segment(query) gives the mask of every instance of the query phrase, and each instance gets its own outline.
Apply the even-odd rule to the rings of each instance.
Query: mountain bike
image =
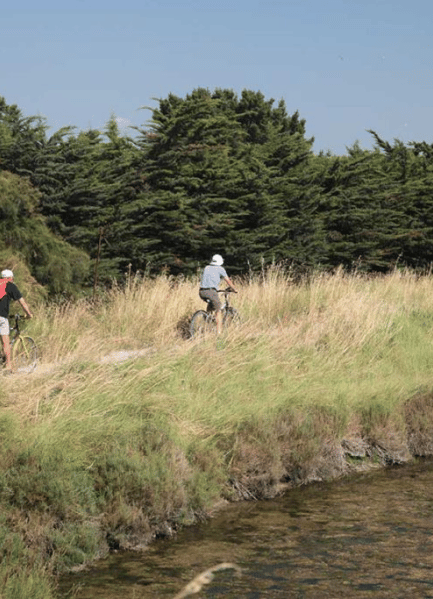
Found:
[[[208,332],[216,330],[216,320],[212,311],[198,310],[192,316],[189,329],[190,335],[193,338],[203,335]],[[225,327],[233,323],[240,323],[240,316],[237,310],[230,305],[229,294],[235,291],[229,287],[223,290],[218,290],[218,293],[224,294],[224,303],[221,309],[222,313],[223,326]]]
[[[10,328],[11,357],[13,366],[16,370],[31,372],[35,369],[37,363],[38,353],[35,341],[30,336],[22,335],[20,330],[19,321],[22,317],[18,314],[15,315],[10,318],[15,320],[14,326]],[[5,365],[5,357],[2,355],[2,364]]]

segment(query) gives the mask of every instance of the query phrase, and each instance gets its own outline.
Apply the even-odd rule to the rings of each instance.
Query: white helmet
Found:
[[[211,263],[209,264],[213,265],[222,266],[224,262],[224,260],[221,255],[217,254],[215,254],[212,258]]]
[[[12,271],[8,269],[6,269],[1,272],[1,277],[4,278],[13,278],[14,276]]]

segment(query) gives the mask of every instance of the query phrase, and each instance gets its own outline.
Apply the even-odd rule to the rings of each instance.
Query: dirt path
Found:
[[[100,364],[120,364],[128,360],[138,358],[145,355],[149,355],[152,351],[152,348],[148,347],[138,350],[117,350],[99,358],[97,361]],[[73,360],[73,358],[69,360],[68,359],[53,363],[49,363],[37,362],[36,367],[30,366],[18,368],[14,374],[28,374],[32,373],[39,374],[47,374],[52,372],[61,366]]]

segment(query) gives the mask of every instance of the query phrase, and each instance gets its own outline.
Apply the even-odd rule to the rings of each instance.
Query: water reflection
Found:
[[[284,598],[311,599],[365,598],[433,598],[433,462],[424,462],[415,465],[366,474],[353,479],[299,488],[276,500],[230,506],[208,523],[186,529],[173,540],[157,542],[144,553],[117,554],[98,564],[94,570],[66,577],[62,582],[62,593],[74,586],[76,599],[153,599],[172,597],[200,572],[220,562],[234,562],[242,568],[242,576],[238,577],[230,569],[217,574],[214,579],[197,597],[245,599]]]

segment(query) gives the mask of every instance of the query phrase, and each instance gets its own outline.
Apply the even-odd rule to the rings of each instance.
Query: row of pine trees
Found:
[[[52,293],[69,293],[97,282],[104,285],[128,271],[188,275],[195,272],[215,252],[223,254],[232,274],[245,273],[272,262],[283,263],[300,272],[339,267],[370,272],[385,272],[399,265],[426,270],[433,261],[433,145],[425,142],[385,142],[372,130],[373,150],[361,149],[356,142],[344,156],[313,152],[313,139],[306,138],[305,123],[297,111],[289,116],[284,101],[267,100],[260,92],[244,90],[240,96],[228,89],[198,89],[183,98],[171,94],[159,102],[144,125],[122,135],[113,116],[103,130],[79,131],[67,126],[50,135],[45,118],[24,116],[19,108],[0,97],[0,225],[2,229],[0,252],[13,252],[25,260],[36,279]]]

